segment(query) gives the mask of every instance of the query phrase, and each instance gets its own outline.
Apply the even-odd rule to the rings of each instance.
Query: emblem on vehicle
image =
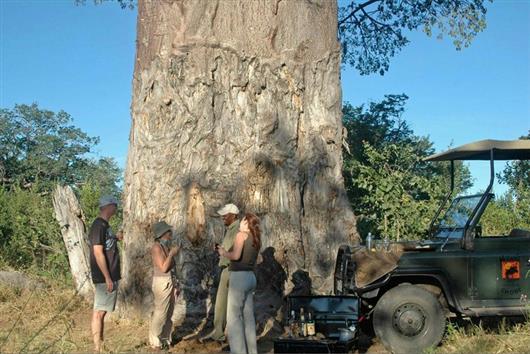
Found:
[[[509,280],[519,280],[520,278],[520,264],[519,260],[501,260],[501,269],[502,279]]]

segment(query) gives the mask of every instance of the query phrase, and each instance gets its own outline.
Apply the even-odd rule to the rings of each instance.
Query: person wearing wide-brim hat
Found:
[[[178,290],[171,273],[175,265],[174,256],[178,254],[180,247],[172,244],[172,238],[173,232],[172,227],[164,221],[159,221],[152,226],[154,241],[151,251],[153,263],[153,276],[152,289],[154,296],[154,310],[151,324],[149,332],[149,339],[150,345],[153,349],[158,350],[171,345],[171,336],[173,325],[171,317],[173,312],[176,298],[178,295]]]

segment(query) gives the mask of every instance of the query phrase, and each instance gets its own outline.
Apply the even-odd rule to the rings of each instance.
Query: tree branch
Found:
[[[63,252],[52,247],[44,244],[40,242],[38,243],[41,248],[54,253],[59,254],[63,254]]]
[[[377,25],[381,26],[379,27],[376,26],[377,31],[378,30],[381,28],[387,28],[399,39],[401,39],[401,35],[397,32],[395,30],[390,24],[383,23],[377,20],[371,16],[366,12],[364,8],[361,8],[361,10],[366,17],[370,20]]]
[[[355,13],[374,3],[382,1],[380,0],[370,0],[359,5],[354,9],[345,17],[343,19],[339,20],[338,24],[339,26],[341,25],[351,18],[354,17]]]

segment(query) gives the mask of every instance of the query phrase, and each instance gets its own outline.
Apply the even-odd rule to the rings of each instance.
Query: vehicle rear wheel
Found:
[[[373,323],[375,333],[387,349],[395,353],[402,353],[421,352],[428,348],[438,345],[442,339],[446,325],[446,319],[442,306],[433,294],[417,286],[411,285],[400,285],[386,292],[379,300],[374,310]]]

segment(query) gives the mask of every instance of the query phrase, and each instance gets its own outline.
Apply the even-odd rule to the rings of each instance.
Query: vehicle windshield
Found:
[[[482,196],[481,194],[478,195],[466,196],[455,198],[439,224],[434,236],[442,238],[462,238],[465,225],[472,215]]]

